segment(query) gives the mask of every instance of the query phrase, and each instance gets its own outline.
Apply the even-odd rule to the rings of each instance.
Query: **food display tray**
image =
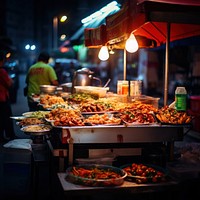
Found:
[[[73,183],[81,185],[96,187],[104,187],[117,186],[122,185],[127,174],[125,171],[119,168],[107,165],[91,164],[87,165],[81,165],[69,167],[66,172],[66,180]]]

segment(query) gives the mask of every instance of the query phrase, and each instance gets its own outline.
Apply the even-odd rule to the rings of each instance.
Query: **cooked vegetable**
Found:
[[[123,168],[123,170],[127,172],[128,177],[134,178],[135,182],[139,184],[140,183],[154,182],[154,183],[158,182],[162,182],[166,180],[166,175],[165,173],[161,171],[156,169],[156,168],[146,165],[142,164],[132,163],[132,164],[128,166]]]

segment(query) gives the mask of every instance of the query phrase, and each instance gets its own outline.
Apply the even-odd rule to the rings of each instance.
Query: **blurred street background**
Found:
[[[25,86],[25,79],[26,75],[24,74],[20,74],[19,77],[19,88],[17,92],[17,98],[16,103],[14,103],[12,104],[12,108],[13,116],[21,116],[24,112],[28,112],[29,110],[27,102],[27,98],[25,97],[23,93],[23,89]],[[16,136],[20,138],[29,138],[29,136],[25,134],[21,131],[19,126],[16,125],[16,121],[14,120],[13,120]]]

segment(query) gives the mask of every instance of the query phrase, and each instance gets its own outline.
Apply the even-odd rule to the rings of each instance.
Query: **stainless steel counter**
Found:
[[[73,143],[121,143],[122,142],[126,143],[149,142],[165,142],[169,141],[182,140],[183,134],[183,126],[173,125],[143,125],[131,126],[127,127],[123,125],[120,125],[116,126],[94,126],[90,127],[86,126],[80,127],[72,127],[66,128],[70,131],[66,133],[66,129],[64,127],[62,130],[63,134],[69,138],[73,139]],[[69,134],[67,135],[64,134]]]
[[[110,195],[113,197],[110,199],[114,199],[115,195],[122,195],[123,199],[126,195],[131,195],[134,197],[133,195],[144,193],[162,192],[166,192],[165,196],[166,195],[174,195],[175,198],[175,194],[178,190],[178,182],[175,180],[171,179],[168,181],[161,183],[138,184],[137,183],[125,181],[121,186],[109,187],[91,187],[73,184],[65,180],[66,174],[64,173],[57,173],[58,177],[67,200],[69,197],[96,196],[100,197],[100,196],[104,197],[103,199],[107,196],[105,195]]]
[[[153,125],[142,125],[126,126],[122,125],[112,126],[96,126],[64,127],[59,127],[62,131],[62,139],[63,143],[69,144],[68,150],[69,164],[73,164],[73,156],[74,144],[79,144],[84,145],[91,144],[91,148],[93,144],[114,144],[125,144],[148,143],[157,143],[159,142],[166,143],[171,146],[170,151],[171,156],[173,156],[173,145],[174,141],[182,141],[184,134],[184,126],[180,125],[165,125],[155,124]]]

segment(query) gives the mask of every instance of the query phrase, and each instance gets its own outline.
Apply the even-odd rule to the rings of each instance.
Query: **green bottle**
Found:
[[[177,87],[175,91],[175,107],[177,111],[186,111],[187,107],[187,92],[185,88],[186,87]]]

